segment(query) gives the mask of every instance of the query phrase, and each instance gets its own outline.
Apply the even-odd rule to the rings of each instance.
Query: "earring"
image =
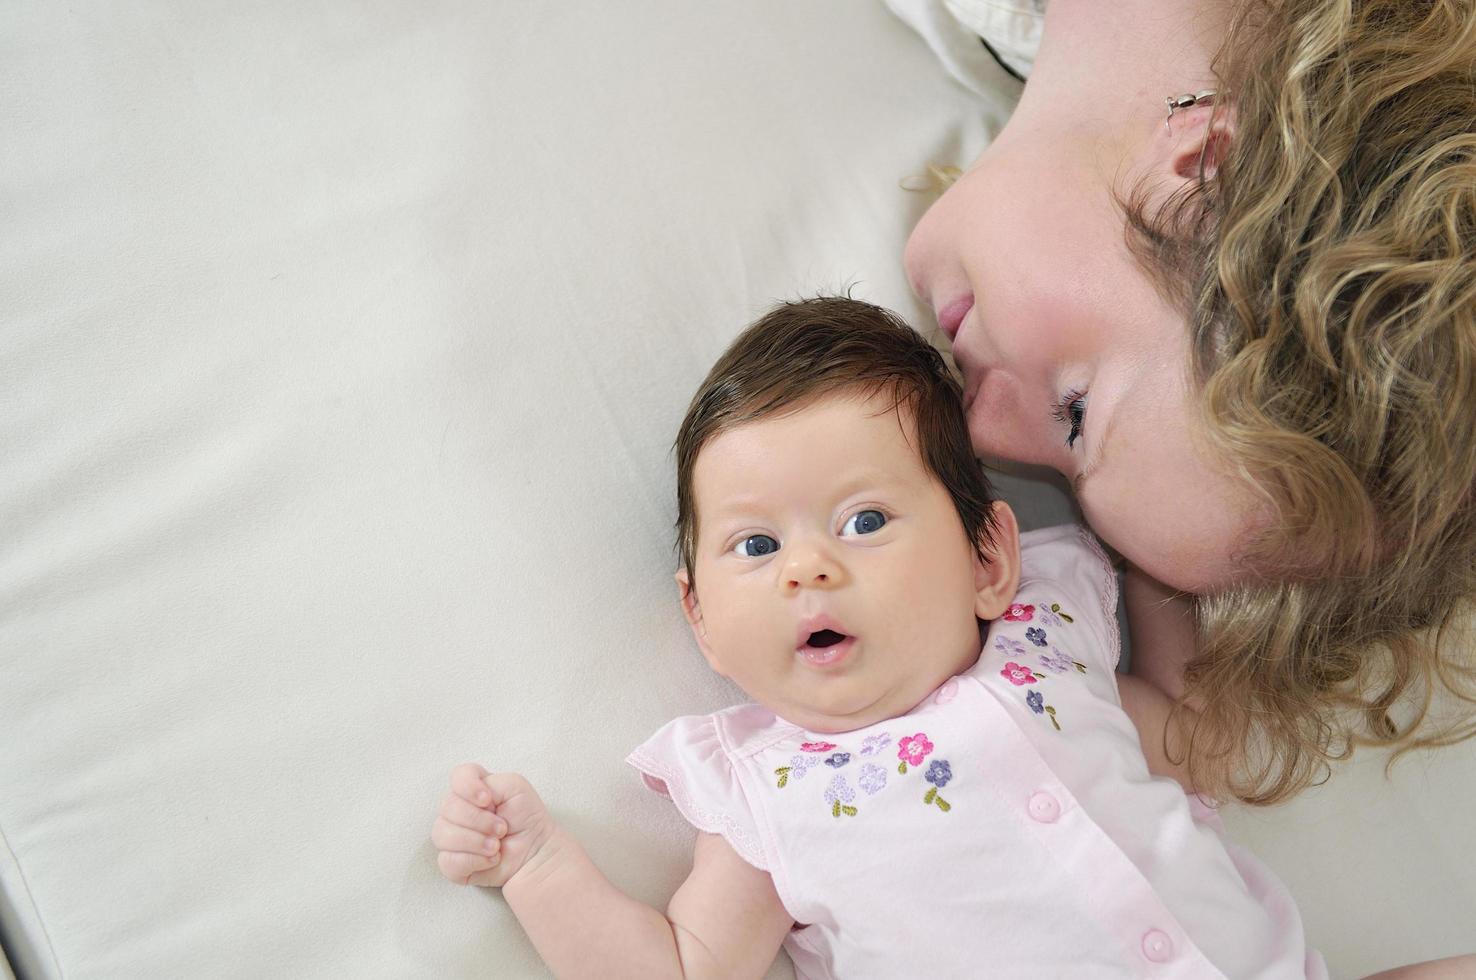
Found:
[[[1167,106],[1166,129],[1172,135],[1171,122],[1172,114],[1179,109],[1185,109],[1199,105],[1214,104],[1217,93],[1213,90],[1206,90],[1191,94],[1187,93],[1176,96],[1166,96],[1164,100]]]

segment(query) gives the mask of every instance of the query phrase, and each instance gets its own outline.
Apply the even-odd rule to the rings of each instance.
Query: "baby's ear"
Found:
[[[988,622],[1000,617],[1014,600],[1018,589],[1020,574],[1019,530],[1016,518],[1011,508],[1004,501],[997,501],[992,505],[993,527],[992,541],[981,542],[989,559],[987,563],[975,557],[976,618]]]
[[[684,615],[702,654],[715,671],[722,674],[708,642],[700,605],[687,568],[681,567],[675,574],[675,579],[678,585],[680,600]]]
[[[687,569],[684,565],[677,570],[674,577],[679,589],[679,599],[686,619],[695,632],[701,630],[701,610]]]

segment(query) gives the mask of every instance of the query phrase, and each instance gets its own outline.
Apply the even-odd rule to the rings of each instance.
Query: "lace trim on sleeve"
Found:
[[[729,815],[712,811],[696,802],[688,791],[682,774],[651,755],[638,749],[627,758],[628,763],[646,775],[660,781],[664,788],[663,792],[675,805],[686,820],[699,830],[721,835],[747,863],[762,871],[771,872],[763,858],[762,848],[755,832]]]

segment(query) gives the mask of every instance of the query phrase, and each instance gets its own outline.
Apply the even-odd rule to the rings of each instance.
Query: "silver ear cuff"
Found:
[[[1213,104],[1217,94],[1214,90],[1206,90],[1196,93],[1187,93],[1176,96],[1165,96],[1165,101],[1167,108],[1167,113],[1165,122],[1166,128],[1171,135],[1171,121],[1173,113],[1177,110],[1190,108],[1195,106]]]

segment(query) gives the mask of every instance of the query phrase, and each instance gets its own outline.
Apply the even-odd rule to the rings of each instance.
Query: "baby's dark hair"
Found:
[[[875,305],[843,297],[823,297],[777,305],[742,333],[715,364],[693,398],[676,440],[678,515],[676,528],[681,559],[695,587],[694,561],[699,522],[691,483],[698,453],[715,435],[742,425],[800,409],[815,399],[836,394],[890,395],[894,412],[909,408],[923,465],[948,490],[967,535],[984,561],[993,542],[992,489],[972,449],[962,408],[960,387],[937,350],[896,315]]]

